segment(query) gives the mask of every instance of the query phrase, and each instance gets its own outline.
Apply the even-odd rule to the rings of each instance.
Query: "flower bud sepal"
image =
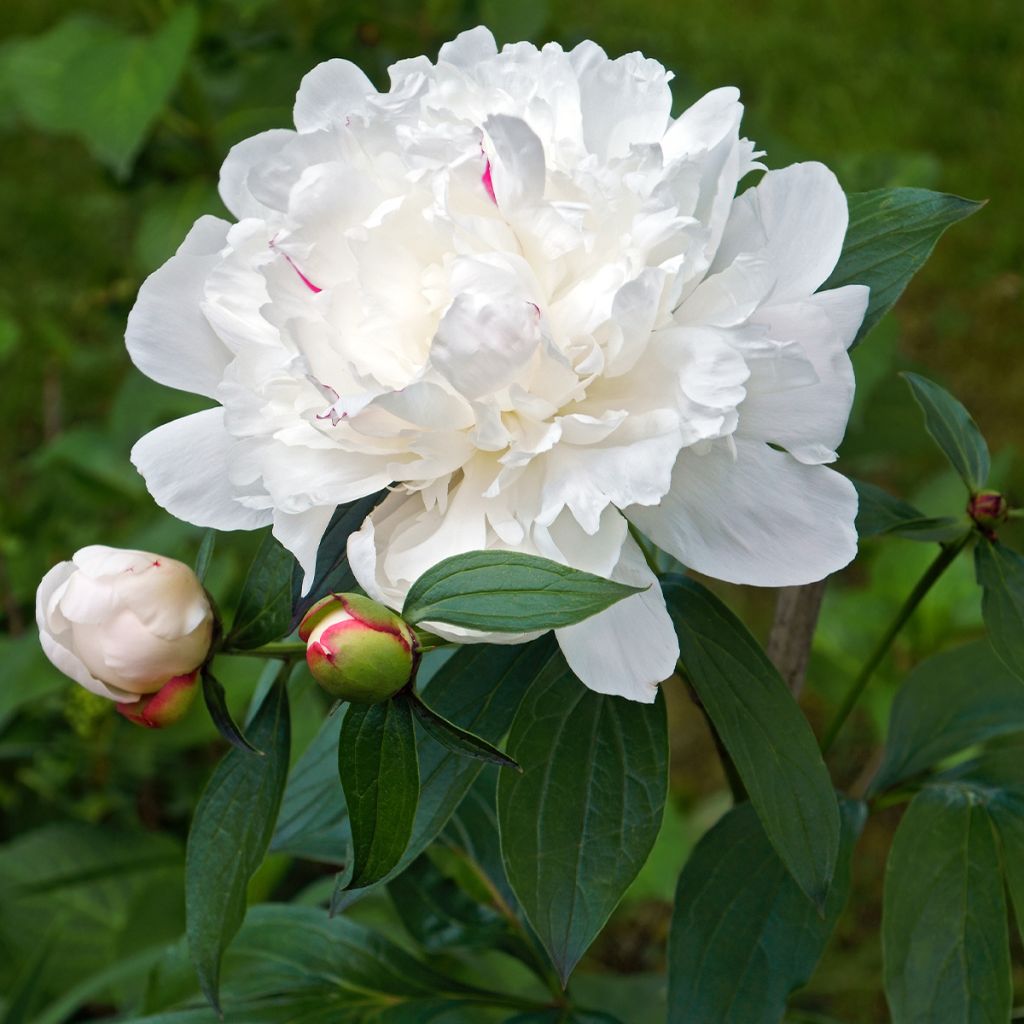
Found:
[[[185,716],[194,701],[198,690],[199,669],[190,673],[173,677],[154,693],[148,694],[133,702],[116,704],[117,711],[124,717],[135,724],[148,728],[162,728],[175,724]]]

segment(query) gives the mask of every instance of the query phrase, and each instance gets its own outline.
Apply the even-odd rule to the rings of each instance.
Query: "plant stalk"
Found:
[[[878,642],[847,692],[837,713],[826,733],[821,745],[822,752],[827,753],[858,701],[877,668],[888,652],[895,638],[932,587],[956,558],[973,536],[973,530],[954,543],[943,545],[938,555],[925,571],[899,610],[895,618]]]
[[[306,652],[306,643],[299,641],[281,641],[268,643],[254,649],[221,649],[217,654],[244,657],[255,657],[273,659],[282,659],[286,660],[304,657]]]

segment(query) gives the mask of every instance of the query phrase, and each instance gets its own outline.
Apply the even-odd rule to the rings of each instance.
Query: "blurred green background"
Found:
[[[67,685],[39,654],[33,623],[34,588],[46,568],[89,542],[148,548],[191,560],[199,535],[155,507],[127,459],[132,442],[159,422],[198,408],[197,399],[160,388],[134,371],[121,344],[125,320],[141,281],[173,252],[195,216],[223,212],[215,188],[219,163],[233,143],[265,128],[287,126],[297,81],[319,60],[340,55],[356,61],[383,87],[389,62],[436,48],[461,29],[486,22],[501,42],[594,39],[614,55],[639,48],[673,69],[678,110],[719,84],[737,84],[748,105],[744,132],[767,150],[769,166],[813,158],[831,165],[850,192],[892,185],[922,186],[990,200],[985,210],[952,229],[898,306],[855,355],[860,389],[841,469],[886,485],[933,513],[960,512],[961,494],[926,438],[896,370],[911,366],[945,383],[967,403],[993,446],[1000,481],[1020,500],[1024,316],[1024,12],[1020,0],[905,2],[886,0],[564,0],[382,0],[211,0],[191,7],[168,0],[36,0],[5,4],[0,31],[0,381],[0,628],[0,993],[38,969],[43,1004],[82,983],[97,1011],[133,997],[138,979],[91,977],[181,933],[181,844],[199,788],[221,750],[201,712],[167,735],[142,732],[117,719],[109,705]],[[658,1018],[665,935],[674,880],[692,842],[724,806],[721,777],[704,726],[685,700],[673,699],[673,803],[655,856],[589,958],[585,980],[609,1007],[624,1004],[629,1022]],[[889,540],[865,546],[861,559],[830,588],[804,703],[818,724],[931,553],[919,545]],[[878,939],[880,873],[893,821],[875,818],[863,841],[854,898],[818,976],[797,1004],[849,1022],[884,1020]],[[922,655],[972,636],[980,625],[977,597],[966,561],[945,578],[904,634],[864,710],[832,759],[840,781],[854,783],[876,752],[891,686]],[[239,584],[254,538],[234,537],[219,544],[210,588],[228,606]],[[770,617],[770,596],[730,590],[726,595],[763,637]],[[262,897],[294,888],[294,866],[272,861],[254,884]],[[314,693],[297,696],[299,750],[324,711]],[[235,663],[234,700],[243,704],[256,672]],[[113,857],[124,877],[95,876]]]

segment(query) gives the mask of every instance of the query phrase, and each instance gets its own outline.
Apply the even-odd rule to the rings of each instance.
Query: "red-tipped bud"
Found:
[[[175,724],[184,716],[192,704],[198,690],[199,670],[188,674],[173,677],[158,690],[131,703],[120,703],[116,705],[118,712],[135,724],[150,728],[161,728]]]
[[[1009,512],[1009,506],[1004,496],[995,491],[981,491],[972,497],[968,504],[967,510],[968,514],[981,530],[988,535],[993,533],[996,527],[1006,520]]]
[[[299,636],[307,642],[307,662],[314,679],[329,693],[336,698],[357,703],[374,703],[386,700],[406,686],[413,676],[417,658],[417,641],[412,628],[393,611],[363,596],[352,594],[337,594],[326,597],[312,607],[300,623]]]

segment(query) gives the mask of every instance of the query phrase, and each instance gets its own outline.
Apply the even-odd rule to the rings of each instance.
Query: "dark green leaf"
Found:
[[[789,994],[809,981],[846,901],[849,888],[851,855],[866,818],[866,805],[846,800],[842,806],[842,836],[834,884],[830,887],[824,917],[799,889],[769,841],[750,803],[735,806],[696,846],[679,879],[669,947],[669,1024],[776,1024],[783,1016]]]
[[[294,630],[310,607],[329,593],[343,593],[355,590],[358,586],[349,566],[347,558],[347,542],[350,535],[360,528],[366,517],[386,495],[386,490],[368,496],[340,506],[336,510],[320,542],[317,552],[316,570],[309,590],[303,596],[302,589],[304,575],[301,568],[295,563],[292,585],[293,614],[289,631]]]
[[[695,581],[680,577],[667,577],[662,586],[679,637],[682,663],[692,684],[731,757],[772,844],[802,890],[818,905],[823,906],[836,862],[840,829],[839,812],[831,782],[810,726],[773,665],[741,622],[712,594]]]
[[[877,792],[932,768],[946,757],[996,736],[1024,729],[1024,687],[998,660],[987,643],[979,642],[933,656],[922,663],[908,676],[893,700],[884,760],[871,786],[872,792]]]
[[[203,696],[209,713],[217,730],[226,741],[244,753],[249,752],[259,755],[263,753],[247,739],[232,718],[228,707],[224,688],[208,668],[203,668],[201,675]]]
[[[286,635],[289,631],[292,617],[291,592],[294,558],[268,531],[251,565],[240,595],[231,632],[226,641],[226,647],[245,650],[255,648]]]
[[[943,232],[951,225],[977,211],[983,204],[951,195],[910,188],[892,188],[848,195],[850,221],[839,262],[822,289],[833,289],[854,283],[870,286],[868,310],[854,343],[858,344],[898,299],[914,274],[923,266]]]
[[[1019,933],[1024,942],[1024,793],[1018,791],[1014,793],[1002,793],[990,803],[989,811],[999,834],[1004,854],[1003,861],[1007,885],[1014,909]]]
[[[338,750],[341,726],[348,706],[344,705],[327,717],[313,741],[296,762],[289,776],[271,847],[271,852],[284,852],[294,856],[339,866],[350,861],[350,838],[345,800],[338,775]]]
[[[657,837],[667,791],[667,738],[663,698],[651,706],[589,691],[558,658],[539,676],[526,695],[511,730],[507,748],[522,765],[523,773],[503,772],[499,780],[497,805],[503,858],[509,882],[534,930],[548,951],[564,983],[644,863]]]
[[[411,701],[414,714],[426,733],[437,742],[452,752],[504,767],[519,769],[517,762],[499,749],[477,736],[455,725],[432,710],[418,698],[414,696]]]
[[[1007,914],[998,845],[988,813],[975,791],[954,784],[923,789],[912,801],[897,830],[886,870],[882,929],[886,992],[894,1024],[988,1024],[1009,1019],[1012,993],[1008,945]]]
[[[190,953],[205,996],[217,1007],[222,953],[238,929],[245,914],[247,883],[262,861],[272,835],[287,775],[290,743],[289,707],[284,681],[279,681],[265,698],[250,724],[249,733],[266,755],[259,757],[242,750],[231,750],[215,770],[197,806],[188,839],[186,859],[186,918]]]
[[[408,932],[427,953],[438,953],[455,948],[468,949],[493,948],[499,946],[508,934],[507,922],[494,909],[478,903],[453,880],[441,872],[426,855],[421,855],[388,884],[388,890],[395,908]]]
[[[36,127],[49,132],[73,135],[86,143],[93,155],[123,177],[130,169],[136,155],[184,69],[199,20],[192,6],[182,6],[151,36],[133,36],[108,23],[86,16],[71,16],[41,36],[16,42],[5,50],[0,72],[21,114]]]
[[[475,551],[446,559],[431,568],[412,585],[405,600],[403,615],[409,622],[438,621],[462,627],[503,632],[524,632],[564,627],[584,620],[642,589],[615,582],[535,556],[503,551]]]
[[[472,864],[477,872],[511,909],[516,909],[517,902],[508,882],[502,859],[496,805],[496,794],[499,772],[498,768],[490,767],[481,772],[451,818],[443,834],[444,840]]]
[[[208,529],[204,533],[196,558],[194,571],[200,582],[204,581],[207,574],[212,557],[216,539],[216,530]]]
[[[1020,680],[1024,681],[1024,557],[997,541],[980,539],[975,550],[975,563],[977,579],[983,590],[982,604],[983,616],[992,647],[1005,666]]]
[[[470,1001],[471,991],[456,980],[428,966],[376,932],[345,918],[328,918],[321,909],[273,903],[251,908],[224,961],[225,1022],[236,1024],[427,1024],[432,1021],[470,1024],[480,1004]],[[184,1008],[132,1020],[138,1024],[218,1024],[213,1012],[205,1009]],[[467,1006],[466,1017],[449,1017],[445,1012],[458,1005]],[[190,992],[177,999],[188,1007]]]
[[[412,832],[420,788],[420,778],[411,703],[406,695],[400,694],[391,700],[368,705],[353,704],[348,709],[341,730],[338,752],[339,776],[346,799],[352,835],[353,866],[348,888],[362,888],[384,878],[397,864],[406,850]]]
[[[460,648],[432,678],[423,693],[433,707],[446,718],[493,743],[506,734],[525,690],[557,650],[550,637],[525,645],[471,645]],[[317,754],[300,760],[296,773],[305,761],[304,771],[290,780],[281,817],[284,828],[275,838],[273,849],[337,864],[347,857],[348,815],[338,776],[336,757],[324,758],[324,751],[330,742],[329,731],[337,727],[328,722],[316,740]],[[421,791],[412,837],[405,855],[389,877],[393,877],[419,855],[443,828],[483,767],[483,763],[457,755],[431,742],[419,752]],[[432,657],[443,658],[444,651]]]
[[[913,540],[944,542],[954,540],[965,532],[968,523],[958,523],[953,517],[928,517],[911,505],[890,495],[883,489],[872,484],[857,480],[852,480],[858,492],[859,503],[856,525],[858,535],[862,538],[890,534]]]
[[[990,471],[990,458],[987,445],[978,427],[964,406],[947,391],[928,379],[905,371],[902,375],[910,387],[914,398],[924,414],[926,429],[972,493],[984,487]]]

